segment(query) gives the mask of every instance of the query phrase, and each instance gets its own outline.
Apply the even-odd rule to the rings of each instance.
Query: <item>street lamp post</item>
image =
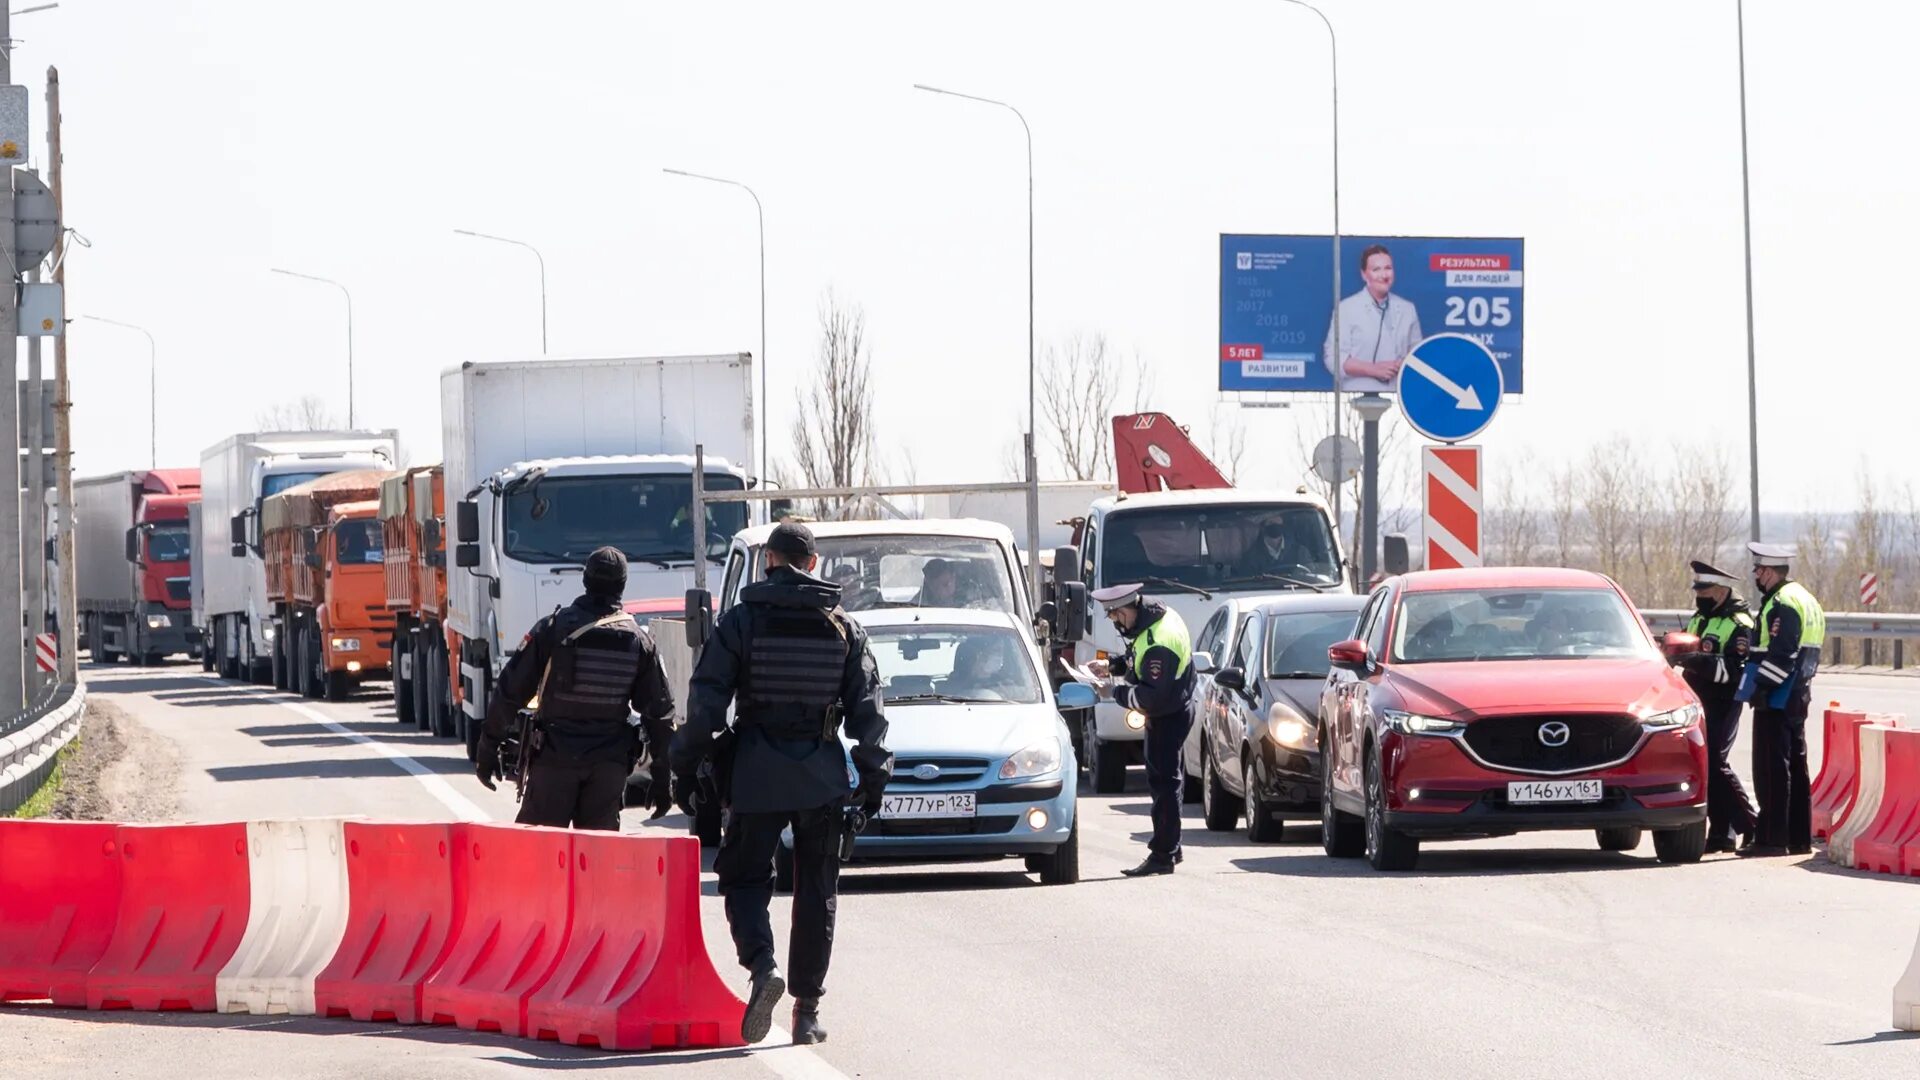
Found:
[[[1761,538],[1759,483],[1760,468],[1757,417],[1757,382],[1755,352],[1751,226],[1747,144],[1746,84],[1744,58],[1744,4],[1736,0],[1739,78],[1743,215],[1743,237],[1745,264],[1745,286],[1750,459],[1750,539],[1757,543]]]
[[[761,423],[760,483],[765,484],[768,478],[768,416],[771,408],[768,396],[766,342],[766,310],[764,213],[762,204],[756,192],[747,184],[734,180],[667,167],[664,173],[736,187],[746,192],[753,199],[756,209],[759,243],[760,331],[760,396],[759,408]]]
[[[1037,456],[1037,398],[1035,352],[1034,255],[1034,191],[1031,129],[1023,114],[1011,104],[998,100],[922,84],[914,84],[914,89],[1008,109],[1020,121],[1026,138],[1028,254],[1027,259],[1029,335],[1029,420],[1025,446],[1025,455],[1028,478],[1028,541],[1029,585],[1033,603],[1037,606],[1041,601],[1041,563],[1039,550],[1039,522]]]
[[[464,229],[454,229],[455,234],[498,242],[523,248],[533,253],[539,265],[540,293],[542,357],[547,355],[548,347],[547,280],[544,259],[539,250],[529,243],[501,236]]]
[[[340,290],[346,302],[348,401],[347,427],[351,430],[355,427],[354,391],[352,305],[350,293],[344,285],[331,279],[281,268],[272,268],[272,272],[332,286]]]
[[[101,323],[139,332],[148,339],[150,358],[150,468],[157,468],[157,348],[154,337],[147,329],[133,324],[95,315],[84,314],[77,317],[84,320]]]

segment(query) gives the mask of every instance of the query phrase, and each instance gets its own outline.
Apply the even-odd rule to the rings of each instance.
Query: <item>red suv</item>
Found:
[[[1410,870],[1417,861],[1421,839],[1509,835],[1520,831],[1594,829],[1604,850],[1634,850],[1649,829],[1660,862],[1698,861],[1706,844],[1706,752],[1701,706],[1667,658],[1698,646],[1690,635],[1672,635],[1658,645],[1621,590],[1603,575],[1568,569],[1502,568],[1419,572],[1391,579],[1373,591],[1357,622],[1354,638],[1329,649],[1332,669],[1319,705],[1323,845],[1335,858],[1365,856],[1377,870]]]

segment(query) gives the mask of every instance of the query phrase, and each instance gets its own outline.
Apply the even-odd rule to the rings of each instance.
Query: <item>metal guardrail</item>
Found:
[[[33,708],[0,722],[0,815],[9,815],[23,804],[39,789],[53,770],[59,752],[79,734],[85,703],[85,685],[64,684],[56,687]]]
[[[1826,612],[1826,635],[1831,638],[1883,640],[1920,639],[1920,614],[1891,613],[1887,614]],[[1640,613],[1654,629],[1682,629],[1695,613],[1690,610],[1644,609]]]

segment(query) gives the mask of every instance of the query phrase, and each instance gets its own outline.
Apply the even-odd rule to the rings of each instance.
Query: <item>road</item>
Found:
[[[1912,1074],[1920,1044],[1889,1031],[1890,993],[1920,931],[1920,882],[1837,871],[1818,858],[1660,867],[1650,853],[1602,854],[1580,833],[1432,846],[1415,875],[1383,876],[1321,855],[1316,827],[1291,826],[1284,844],[1255,847],[1240,834],[1207,834],[1191,812],[1185,863],[1177,876],[1129,882],[1116,873],[1139,858],[1147,826],[1145,787],[1137,769],[1126,795],[1083,799],[1083,883],[1043,888],[1007,865],[926,871],[854,869],[847,874],[826,1017],[833,1038],[821,1047],[646,1055],[606,1054],[459,1031],[304,1019],[81,1013],[27,1005],[0,1010],[0,1059],[9,1078],[89,1076],[192,1080],[234,1075],[323,1078],[522,1076],[575,1069],[706,1077],[1549,1076],[1559,1080],[1621,1076],[1881,1078]],[[351,814],[418,819],[511,818],[512,794],[481,789],[458,748],[399,726],[378,691],[335,705],[212,682],[193,668],[88,670],[91,688],[179,745],[183,809],[193,819]],[[1821,678],[1821,698],[1863,708],[1920,712],[1920,678],[1838,674]],[[703,899],[707,945],[723,975],[740,984],[710,874]],[[635,811],[624,829],[648,832]]]

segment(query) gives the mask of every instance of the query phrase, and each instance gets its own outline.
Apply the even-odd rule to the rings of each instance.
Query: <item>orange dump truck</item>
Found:
[[[386,676],[395,619],[385,602],[383,535],[378,515],[380,484],[394,474],[388,471],[360,470],[328,474],[266,499],[261,512],[263,549],[269,602],[273,611],[272,666],[275,686],[339,702],[366,679]]]
[[[456,699],[447,661],[449,643],[445,621],[447,598],[443,466],[420,467],[388,478],[380,487],[379,515],[384,543],[385,601],[395,620],[388,661],[392,676],[393,698],[397,720],[444,738],[453,736]]]

